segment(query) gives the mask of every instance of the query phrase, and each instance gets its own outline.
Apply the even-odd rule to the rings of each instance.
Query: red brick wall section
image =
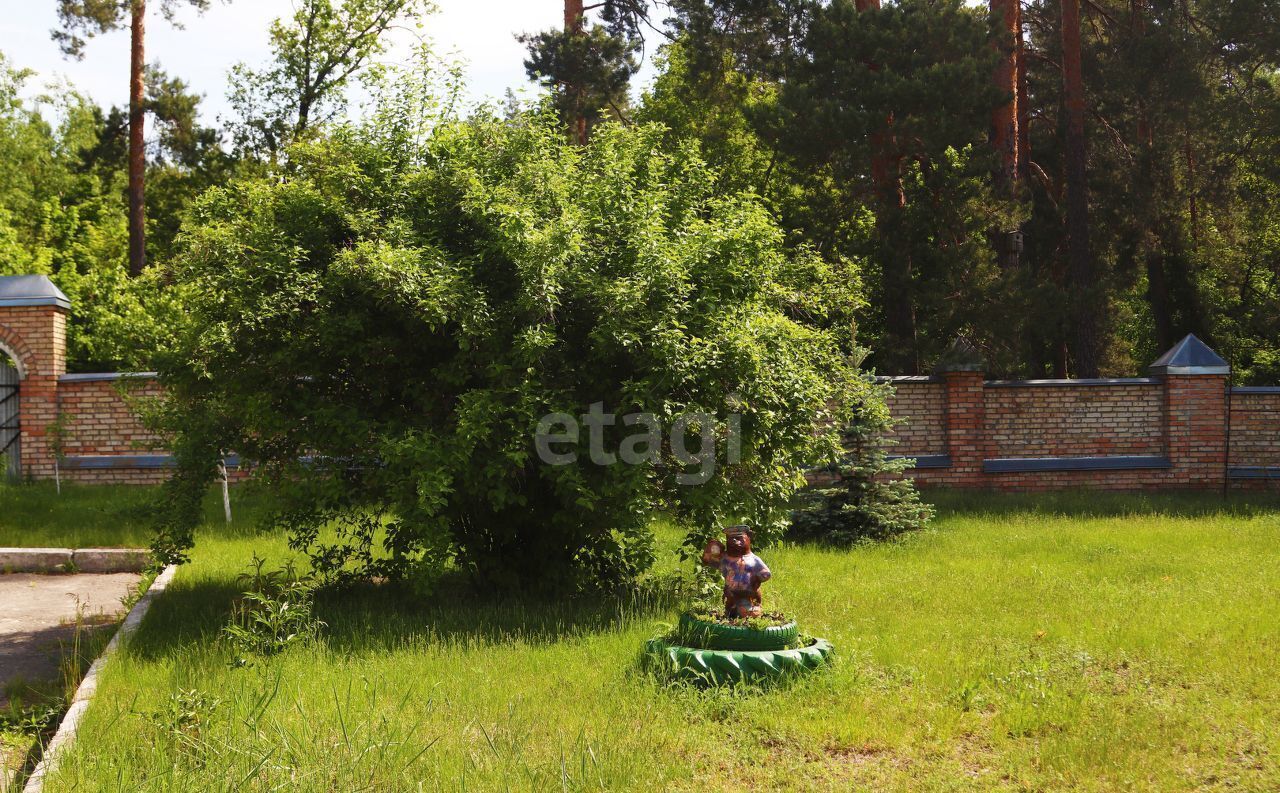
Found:
[[[1231,395],[1230,438],[1230,461],[1232,466],[1280,466],[1280,392],[1270,393],[1237,393]]]
[[[908,422],[894,433],[901,443],[891,451],[896,454],[950,456],[950,467],[916,469],[908,474],[921,485],[1025,491],[1043,491],[1072,488],[1107,490],[1219,489],[1227,469],[1226,377],[1211,375],[1170,375],[1157,381],[1137,380],[1114,384],[1035,383],[1015,387],[984,382],[981,372],[950,372],[936,379],[897,381],[890,411]],[[151,378],[126,377],[106,380],[43,379],[38,356],[28,355],[23,365],[37,374],[22,381],[23,417],[27,423],[33,401],[43,416],[48,410],[47,392],[53,391],[64,415],[64,456],[126,456],[165,453],[164,441],[146,429],[135,411],[162,393],[159,384]],[[1280,466],[1280,392],[1231,394],[1230,466]],[[1166,457],[1172,466],[1117,470],[986,472],[983,463],[994,458],[1061,458],[1110,456]],[[167,468],[63,468],[63,478],[82,482],[144,484],[162,481],[170,474]],[[1280,487],[1280,481],[1232,479],[1233,487]],[[38,459],[33,478],[52,477],[52,454],[46,462]]]
[[[889,452],[894,455],[910,456],[947,454],[946,419],[946,392],[943,382],[924,378],[900,379],[893,381],[894,394],[888,401],[891,414],[895,419],[901,419],[904,423],[897,425],[891,435],[896,442]]]
[[[1163,392],[1160,384],[1120,385],[1049,385],[1029,387],[989,386],[985,392],[986,433],[993,457],[1031,457],[1133,455],[1158,455],[1163,453]]]
[[[61,383],[59,393],[66,434],[64,453],[68,455],[95,455],[168,453],[163,440],[145,427],[136,410],[145,409],[145,403],[160,396],[161,388],[153,378],[129,378],[125,379]]]
[[[1220,489],[1226,479],[1226,399],[1227,377],[1220,375],[1202,375],[1196,376],[1168,375],[1164,387],[1167,416],[1167,448],[1174,465],[1169,477],[1185,487],[1197,489]]]
[[[145,409],[147,401],[156,399],[163,391],[153,378],[126,377],[112,380],[66,381],[59,383],[59,399],[64,429],[63,454],[68,457],[167,454],[167,448],[162,438],[147,429],[138,414]],[[62,471],[63,478],[75,481],[99,483],[150,483],[164,480],[169,475],[165,469],[68,468]]]
[[[985,435],[985,407],[983,375],[979,372],[967,372],[961,371],[944,373],[946,404],[947,452],[952,462],[947,472],[955,481],[963,481],[982,475],[982,464],[988,452]]]
[[[942,446],[952,459],[949,467],[915,469],[907,473],[920,485],[1019,491],[1082,489],[1134,491],[1183,489],[1218,490],[1226,483],[1235,488],[1280,488],[1280,469],[1272,479],[1228,477],[1228,469],[1241,466],[1280,468],[1280,392],[1232,393],[1230,459],[1227,455],[1226,376],[1197,374],[1097,383],[1033,382],[1016,385],[983,382],[978,373],[957,372],[945,375],[944,385],[911,384],[911,391],[901,388],[890,404],[894,415],[913,421],[913,411],[921,411],[920,430],[898,434],[911,438],[910,453],[935,455]],[[1079,458],[1144,457],[1143,467],[1082,470],[986,471],[982,462],[1013,459],[1023,464],[1038,458],[1054,458],[1055,465]],[[938,420],[937,394],[941,394],[943,421]]]

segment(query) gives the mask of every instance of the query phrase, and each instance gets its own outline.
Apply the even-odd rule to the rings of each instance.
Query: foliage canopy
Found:
[[[349,86],[380,71],[377,59],[388,50],[387,31],[434,10],[429,0],[301,0],[289,18],[277,18],[269,30],[272,59],[257,69],[241,62],[231,69],[228,99],[239,117],[229,126],[232,136],[242,155],[274,157],[313,128],[342,118],[347,105]]]
[[[168,416],[182,468],[170,486],[172,510],[158,549],[173,558],[189,543],[192,510],[222,451],[233,450],[257,464],[256,475],[280,490],[287,506],[277,518],[326,574],[432,572],[450,558],[486,585],[501,587],[624,582],[646,568],[652,555],[649,521],[658,508],[705,532],[726,519],[748,518],[766,534],[781,527],[805,467],[837,456],[839,439],[815,428],[847,419],[857,393],[870,387],[851,365],[851,317],[860,302],[852,265],[784,246],[782,232],[754,195],[717,192],[715,177],[691,146],[669,147],[661,127],[602,124],[586,149],[569,145],[549,108],[509,120],[436,118],[429,133],[414,104],[391,97],[373,120],[290,150],[290,178],[249,178],[207,193],[193,213],[169,275],[191,294],[179,342],[160,368],[172,395]],[[593,464],[584,432],[575,464],[547,465],[535,455],[534,434],[541,418],[552,413],[585,414],[594,402],[617,414],[651,413],[666,427],[695,412],[723,455],[708,482],[695,488],[676,481],[686,465],[663,440],[658,465]],[[741,462],[724,465],[724,441],[733,421],[740,421]],[[615,449],[638,430],[620,423],[604,428],[604,449]]]
[[[154,278],[129,279],[125,265],[127,241],[122,169],[99,162],[95,155],[104,145],[104,120],[99,110],[78,93],[56,86],[30,100],[24,96],[31,73],[13,68],[0,53],[0,275],[46,274],[68,295],[72,307],[67,341],[69,365],[82,371],[140,365],[165,336],[163,326],[178,294],[163,294]]]

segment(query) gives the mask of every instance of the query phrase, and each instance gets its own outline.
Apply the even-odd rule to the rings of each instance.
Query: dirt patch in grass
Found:
[[[0,793],[15,793],[20,789],[14,781],[18,772],[23,770],[35,746],[35,739],[31,736],[20,734],[0,734]]]

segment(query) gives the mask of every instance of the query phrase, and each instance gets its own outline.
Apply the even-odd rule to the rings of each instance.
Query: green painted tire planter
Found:
[[[676,678],[713,684],[762,681],[800,675],[823,667],[830,662],[834,651],[832,645],[824,639],[816,639],[801,648],[755,651],[729,650],[709,650],[670,644],[662,639],[652,639],[645,644],[644,659],[647,666],[660,673],[664,672]]]
[[[750,651],[781,650],[796,643],[798,635],[798,626],[794,620],[782,625],[759,629],[743,626],[728,625],[700,619],[684,612],[679,618],[677,635],[691,647],[712,648],[719,650],[745,650]]]

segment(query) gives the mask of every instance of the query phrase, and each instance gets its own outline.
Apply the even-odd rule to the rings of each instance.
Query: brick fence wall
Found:
[[[986,381],[976,372],[928,377],[889,378],[895,391],[889,402],[893,416],[905,422],[895,429],[893,455],[916,458],[918,466],[909,473],[921,485],[1029,490],[1046,490],[1073,487],[1115,490],[1221,488],[1225,480],[1235,487],[1280,487],[1280,388],[1227,388],[1225,378],[1143,378],[1097,381]],[[94,483],[156,483],[168,476],[169,459],[163,440],[146,429],[136,412],[162,392],[156,380],[146,375],[63,375],[58,382],[58,400],[65,427],[61,473],[66,480]]]
[[[946,393],[940,380],[928,377],[893,377],[894,396],[889,402],[891,416],[900,422],[893,430],[892,435],[897,445],[894,452],[904,455],[928,457],[947,454],[946,411]]]
[[[959,341],[940,363],[934,376],[885,378],[895,386],[889,409],[903,423],[895,429],[893,453],[916,461],[907,474],[923,485],[1014,490],[1044,490],[1076,487],[1115,490],[1280,487],[1280,388],[1229,388],[1227,364],[1191,335],[1153,365],[1153,377],[1106,380],[1034,381],[986,381],[977,352]],[[153,374],[66,374],[65,369],[66,298],[45,278],[37,276],[0,277],[0,352],[13,360],[19,372],[21,477],[40,480],[59,474],[69,480],[96,483],[155,483],[166,478],[172,463],[163,440],[147,430],[139,416],[139,408],[162,392]],[[54,427],[61,427],[61,456],[56,449]]]
[[[990,439],[994,457],[1050,457],[1060,455],[1063,449],[1080,456],[1125,455],[1156,455],[1162,452],[1163,395],[1160,383],[1137,381],[1091,386],[1077,382],[1062,385],[1048,384],[1028,387],[1020,383],[987,383],[984,392],[985,430]]]
[[[1233,470],[1233,478],[1274,479],[1280,482],[1280,388],[1245,387],[1232,389],[1230,404],[1230,421],[1229,456]]]
[[[89,483],[157,483],[167,478],[171,460],[164,439],[146,428],[141,418],[149,401],[159,397],[163,391],[152,374],[99,374],[63,375],[58,382],[58,406],[63,423],[61,474],[64,479]]]
[[[8,475],[31,480],[50,480],[57,475],[66,480],[96,483],[151,483],[165,480],[172,461],[162,440],[146,429],[138,415],[140,406],[161,393],[153,374],[66,374],[66,328],[70,304],[65,295],[45,276],[4,276],[0,278],[0,354],[10,359],[18,370],[19,471],[7,471]],[[0,442],[8,443],[12,436],[8,431]]]
[[[986,381],[981,372],[951,372],[932,377],[887,378],[896,392],[890,400],[891,414],[907,423],[895,430],[892,454],[917,460],[909,475],[921,485],[1008,490],[1047,490],[1073,488],[1120,490],[1254,488],[1280,488],[1280,388],[1229,388],[1225,375],[1181,375],[1111,380],[1038,381]]]

